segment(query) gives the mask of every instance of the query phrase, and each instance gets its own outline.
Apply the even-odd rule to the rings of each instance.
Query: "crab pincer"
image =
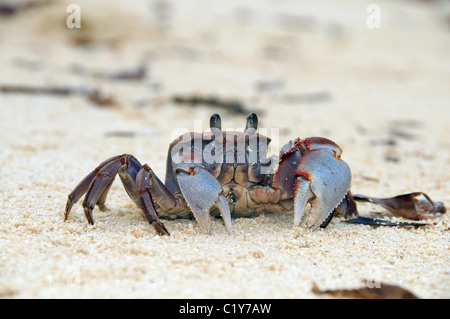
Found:
[[[220,184],[208,171],[204,169],[202,165],[198,163],[179,163],[176,167],[176,176],[178,183],[180,189],[186,202],[200,226],[210,234],[210,211],[213,207],[218,208],[223,219],[228,233],[231,233],[231,213],[226,200],[222,193],[222,188]]]
[[[308,227],[314,230],[323,224],[334,210],[341,202],[349,191],[351,180],[351,172],[349,166],[340,158],[341,150],[335,143],[325,139],[319,139],[311,138],[303,141],[308,149],[300,160],[295,173],[296,178],[294,186],[294,226],[299,226],[305,213],[307,204],[310,203],[311,207],[308,217]]]

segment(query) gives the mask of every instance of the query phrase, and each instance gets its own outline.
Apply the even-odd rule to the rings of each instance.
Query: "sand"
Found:
[[[260,125],[273,137],[276,150],[295,137],[323,136],[334,140],[344,150],[342,157],[352,168],[352,192],[383,198],[420,190],[449,206],[450,122],[450,43],[449,6],[443,1],[376,1],[381,9],[381,28],[371,29],[366,26],[368,1],[340,1],[245,1],[206,1],[170,2],[132,1],[125,7],[118,1],[80,1],[82,29],[68,29],[65,24],[69,2],[60,1],[26,10],[10,17],[0,17],[0,85],[11,84],[97,88],[116,102],[115,106],[99,106],[80,96],[25,95],[0,93],[0,298],[328,298],[310,291],[314,283],[321,289],[352,289],[383,282],[401,286],[421,298],[450,298],[449,214],[427,222],[431,225],[419,228],[379,227],[349,224],[336,217],[327,228],[313,232],[293,225],[293,213],[234,219],[232,235],[227,233],[221,219],[214,219],[210,236],[200,229],[194,220],[165,220],[170,237],[159,237],[127,196],[120,182],[113,183],[105,212],[94,211],[95,226],[88,225],[80,203],[75,205],[67,222],[62,221],[67,196],[79,181],[102,161],[116,154],[132,153],[164,179],[167,147],[180,129],[208,128],[210,114],[220,112],[225,128],[245,127],[245,116],[214,107],[178,105],[171,100],[172,96],[196,94],[237,100],[260,116]],[[113,80],[104,75],[140,66],[148,68],[145,78],[135,81]],[[366,215],[379,208],[360,204],[360,212]]]

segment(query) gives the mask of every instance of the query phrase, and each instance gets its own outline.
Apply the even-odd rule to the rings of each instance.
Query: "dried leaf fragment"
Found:
[[[382,283],[377,287],[372,288],[366,287],[355,289],[322,290],[322,291],[318,288],[316,284],[314,283],[312,288],[312,292],[319,295],[328,295],[339,298],[346,298],[369,299],[419,299],[414,294],[407,290],[399,286]]]
[[[353,196],[356,201],[373,203],[381,206],[396,216],[416,220],[428,219],[429,218],[438,217],[446,212],[446,208],[442,202],[435,202],[426,194],[422,192],[415,192],[401,195],[390,198],[379,198],[356,194]],[[422,195],[426,200],[418,200],[417,197]]]

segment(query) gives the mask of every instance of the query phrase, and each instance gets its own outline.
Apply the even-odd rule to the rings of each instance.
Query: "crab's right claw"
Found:
[[[337,152],[331,148],[324,147],[310,150],[301,158],[296,171],[296,178],[294,190],[294,226],[299,226],[305,213],[307,204],[310,203],[311,207],[307,220],[308,227],[314,230],[323,224],[343,199],[349,190],[351,181],[351,172],[349,167],[345,162],[340,159],[340,152]]]
[[[214,207],[218,208],[223,219],[228,233],[231,233],[231,215],[229,207],[225,198],[222,193],[222,188],[219,182],[207,171],[199,164],[191,163],[182,163],[177,165],[176,172],[177,181],[180,189],[186,202],[194,215],[195,218],[201,227],[209,233],[210,233],[210,210]]]

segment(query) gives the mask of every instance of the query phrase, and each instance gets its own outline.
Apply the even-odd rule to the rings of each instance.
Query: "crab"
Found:
[[[412,210],[429,213],[444,212],[443,206],[437,206],[425,195],[428,201],[418,201],[414,198],[420,193],[413,193],[390,199],[381,199],[352,195],[350,188],[352,177],[348,164],[341,158],[342,150],[335,142],[323,137],[295,138],[283,146],[278,157],[266,154],[271,140],[257,131],[258,117],[254,112],[247,116],[245,131],[223,131],[219,114],[213,114],[210,119],[210,132],[183,134],[170,144],[167,157],[165,183],[160,180],[149,165],[140,163],[136,157],[130,154],[124,154],[112,157],[101,163],[79,183],[69,195],[64,214],[66,221],[74,204],[85,194],[82,204],[87,222],[94,224],[92,213],[96,205],[104,212],[109,189],[118,174],[128,195],[143,213],[159,235],[170,235],[160,218],[195,218],[201,228],[210,234],[211,230],[210,216],[221,216],[228,234],[232,231],[232,217],[248,217],[271,213],[280,214],[293,211],[294,227],[303,226],[310,229],[325,228],[335,214],[341,214],[348,220],[359,216],[355,200],[368,201],[382,205],[396,215],[407,217],[404,211]],[[365,220],[352,219],[354,222],[374,224]]]

